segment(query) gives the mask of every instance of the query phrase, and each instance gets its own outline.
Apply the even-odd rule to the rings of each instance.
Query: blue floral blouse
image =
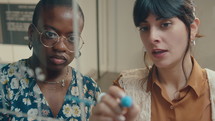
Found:
[[[74,121],[80,121],[84,119],[88,120],[92,106],[95,104],[97,95],[100,93],[100,90],[96,83],[90,78],[86,76],[81,75],[83,82],[82,95],[82,99],[78,98],[80,97],[78,83],[76,76],[78,72],[72,69],[72,73],[73,77],[71,83],[64,99],[64,102],[58,114],[55,119],[54,118],[50,108],[45,98],[35,80],[33,77],[33,71],[29,71],[27,62],[27,58],[14,63],[6,65],[0,69],[0,110],[0,120],[5,121],[27,121],[31,120],[32,121],[37,121],[40,117],[40,121],[55,120]],[[84,104],[83,108],[80,107]]]

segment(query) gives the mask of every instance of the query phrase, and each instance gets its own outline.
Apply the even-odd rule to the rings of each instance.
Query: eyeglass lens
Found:
[[[47,30],[43,32],[42,31],[41,37],[41,41],[44,46],[48,47],[52,47],[56,45],[60,40],[60,39],[64,39],[64,41],[65,39],[64,44],[67,48],[68,49],[71,51],[74,51],[75,49],[75,45],[76,43],[78,48],[76,49],[81,49],[83,42],[81,42],[81,38],[78,36],[71,35],[67,37],[62,36],[61,38],[57,33],[52,31],[47,31]],[[74,42],[77,41],[77,43]]]

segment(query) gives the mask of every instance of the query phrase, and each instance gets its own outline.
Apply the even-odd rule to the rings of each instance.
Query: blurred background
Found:
[[[88,75],[95,79],[104,92],[118,76],[120,71],[135,68],[144,68],[143,59],[143,47],[138,32],[133,23],[132,16],[133,6],[135,0],[77,0],[82,8],[85,16],[85,26],[82,35],[81,35],[85,43],[81,51],[82,53],[80,58],[71,63],[71,66],[75,67],[77,66],[75,61],[80,61],[79,69],[83,74]],[[33,12],[35,5],[39,0],[0,0],[0,64],[4,64],[20,60],[21,59],[30,57],[32,53],[27,47],[28,40],[27,33],[28,27],[31,22]],[[215,70],[215,50],[214,52],[215,44],[214,36],[215,32],[215,0],[194,0],[196,5],[196,15],[200,18],[201,22],[199,31],[204,37],[196,40],[196,45],[193,51],[193,54],[202,67],[206,67]]]

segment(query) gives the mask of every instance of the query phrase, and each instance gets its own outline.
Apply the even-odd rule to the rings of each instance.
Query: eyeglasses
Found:
[[[40,35],[40,41],[43,45],[45,47],[50,48],[55,46],[60,40],[62,38],[67,41],[64,41],[64,44],[66,47],[70,52],[74,52],[75,50],[75,46],[77,47],[78,51],[81,49],[84,43],[83,39],[79,36],[75,35],[70,35],[67,37],[63,36],[59,36],[55,31],[51,30],[46,30],[42,32],[40,32],[34,24],[32,24],[36,30]],[[77,43],[75,42],[76,40],[77,42]]]

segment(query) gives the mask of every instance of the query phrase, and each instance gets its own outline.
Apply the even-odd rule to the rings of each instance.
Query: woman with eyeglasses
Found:
[[[139,29],[139,35],[146,50],[145,55],[145,63],[147,68],[130,70],[122,72],[118,80],[113,83],[117,86],[112,86],[107,93],[101,97],[101,101],[92,109],[91,121],[97,119],[96,121],[135,121],[215,121],[215,72],[209,69],[203,68],[201,67],[192,55],[191,51],[193,46],[195,45],[195,39],[201,37],[198,32],[200,21],[195,15],[195,10],[193,0],[135,0],[133,12],[133,18],[135,26]],[[123,108],[119,100],[126,94],[132,97],[134,104],[127,108]],[[151,59],[152,65],[148,65]]]
[[[96,101],[96,97],[100,90],[96,83],[90,78],[81,74],[69,65],[73,60],[76,57],[80,56],[80,50],[84,43],[81,37],[81,33],[84,26],[84,15],[79,5],[77,4],[78,12],[74,16],[72,0],[40,0],[36,6],[34,11],[32,23],[29,27],[28,31],[29,41],[29,49],[34,49],[31,57],[27,59],[23,59],[17,62],[11,63],[1,68],[0,73],[1,88],[0,107],[1,108],[0,119],[5,121],[12,120],[16,121],[39,120],[48,120],[42,118],[47,117],[54,118],[62,120],[78,121],[89,118],[91,107]],[[77,28],[77,32],[73,29],[75,28],[73,24],[76,18],[78,26]],[[85,106],[81,109],[80,102],[85,102]],[[83,83],[83,88],[79,88],[79,83]],[[78,98],[83,97],[83,100]]]

